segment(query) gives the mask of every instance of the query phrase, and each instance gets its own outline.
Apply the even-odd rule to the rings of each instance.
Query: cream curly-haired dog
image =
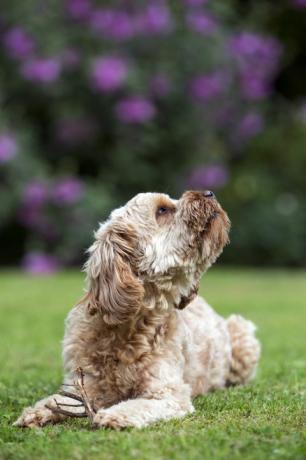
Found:
[[[95,409],[94,424],[100,427],[143,427],[156,421],[185,416],[193,411],[192,398],[210,390],[247,382],[254,376],[260,352],[259,344],[254,336],[255,326],[236,314],[224,320],[201,298],[196,295],[200,277],[217,258],[228,241],[229,219],[211,192],[188,191],[177,201],[164,194],[143,192],[112,213],[108,221],[101,225],[95,236],[95,241],[89,250],[90,255],[86,267],[88,286],[87,293],[68,315],[63,346],[63,354],[66,383],[74,383],[76,369],[81,367],[84,372],[87,395]],[[56,394],[37,402],[34,407],[25,409],[14,425],[24,427],[33,427],[61,421],[66,417],[51,410],[56,400],[60,404],[69,404],[69,398]]]

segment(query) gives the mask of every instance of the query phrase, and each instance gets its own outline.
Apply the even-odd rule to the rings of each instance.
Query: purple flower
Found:
[[[238,78],[240,79],[242,92],[247,99],[254,100],[262,99],[270,93],[272,88],[271,84],[279,65],[279,61],[281,54],[281,47],[279,43],[276,39],[269,37],[265,37],[249,32],[242,32],[234,37],[230,42],[231,50],[238,63]]]
[[[35,230],[40,231],[46,228],[51,228],[46,218],[42,213],[43,205],[47,202],[48,198],[48,189],[46,184],[36,181],[34,181],[27,184],[23,192],[22,202],[22,206],[18,214],[20,222],[27,227]]]
[[[135,26],[133,18],[126,12],[112,9],[108,8],[100,8],[92,12],[90,20],[90,24],[92,29],[96,32],[107,38],[118,40],[125,40],[129,39],[133,37],[135,33]]]
[[[17,153],[18,147],[17,148],[17,143],[15,137],[10,134],[4,133],[5,134],[0,134],[0,164],[5,163],[12,159]]]
[[[279,42],[275,38],[259,36],[261,35],[248,32],[243,32],[238,34],[230,41],[230,45],[232,52],[237,59],[240,65],[243,69],[247,68],[254,71],[258,74],[260,73],[263,76],[269,76],[274,74],[279,62],[279,60],[281,53],[281,47]]]
[[[201,189],[220,188],[224,186],[228,182],[229,178],[229,173],[228,169],[224,166],[220,165],[211,165],[207,166],[204,166],[194,169],[189,176],[187,181],[189,186],[196,189]]]
[[[35,275],[47,275],[55,272],[59,268],[59,264],[55,257],[38,251],[32,251],[25,255],[22,262],[23,268],[29,273]]]
[[[14,58],[21,59],[28,58],[33,52],[35,48],[35,42],[27,32],[21,27],[16,26],[4,34],[3,41],[4,45],[9,55]]]
[[[264,98],[268,96],[271,91],[271,84],[265,78],[256,75],[256,72],[248,71],[246,72],[242,72],[241,79],[241,88],[242,92],[246,99],[251,100],[259,100]]]
[[[68,0],[66,4],[66,10],[70,17],[75,20],[85,20],[89,18],[91,13],[92,6],[90,0]]]
[[[64,119],[58,122],[56,129],[56,137],[59,142],[68,146],[72,146],[89,141],[96,133],[97,129],[96,123],[92,120],[87,119],[83,118],[69,119]]]
[[[90,18],[90,23],[91,27],[94,31],[99,33],[103,35],[108,35],[110,30],[112,29],[112,25],[113,25],[116,12],[114,10],[110,9],[101,8],[93,11]]]
[[[150,84],[150,89],[152,94],[157,97],[162,97],[166,96],[169,92],[171,88],[171,83],[169,78],[167,74],[161,72],[156,74],[152,77]]]
[[[24,64],[21,70],[22,74],[25,78],[34,82],[43,83],[51,83],[57,80],[61,71],[61,67],[58,59],[52,58],[39,58],[28,61]]]
[[[209,101],[217,97],[223,93],[227,89],[228,85],[228,80],[225,75],[220,72],[213,72],[213,73],[201,75],[196,77],[191,81],[190,88],[190,92],[192,97],[197,101]]]
[[[248,56],[252,57],[258,54],[262,54],[266,55],[271,53],[271,46],[275,47],[275,41],[271,38],[265,38],[257,34],[249,32],[242,32],[233,37],[231,41],[231,48],[236,55],[241,56]]]
[[[138,15],[137,20],[137,27],[140,32],[146,34],[156,34],[169,32],[172,28],[173,23],[171,15],[169,10],[166,5],[162,2],[158,2],[149,4],[143,12]]]
[[[291,0],[292,5],[296,7],[297,8],[301,9],[306,8],[306,0]]]
[[[51,194],[54,202],[60,205],[61,203],[67,204],[71,204],[79,201],[84,192],[84,185],[79,179],[71,177],[71,178],[62,179],[55,184]]]
[[[33,208],[37,208],[42,206],[46,201],[48,197],[48,190],[46,184],[39,182],[34,181],[30,183],[25,187],[25,188],[23,196],[23,201],[25,205]]]
[[[186,17],[188,27],[196,32],[206,35],[210,35],[215,32],[215,31],[217,27],[217,23],[215,19],[212,15],[208,13],[204,13],[196,11],[192,11],[187,14],[187,19]]]
[[[128,68],[127,64],[125,60],[121,58],[113,56],[105,56],[95,60],[92,70],[92,79],[95,87],[101,91],[106,92],[115,90],[121,87],[126,79],[128,72]]]
[[[255,111],[252,111],[245,114],[239,122],[237,129],[237,134],[239,139],[243,140],[247,140],[257,135],[263,130],[264,126],[264,122],[261,114]]]
[[[119,120],[126,123],[144,123],[149,121],[156,115],[156,110],[153,104],[148,100],[140,96],[132,96],[121,100],[118,102],[115,108],[115,112]]]

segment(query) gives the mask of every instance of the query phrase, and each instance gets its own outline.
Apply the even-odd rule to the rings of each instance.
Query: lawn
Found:
[[[240,313],[256,322],[258,326],[258,334],[263,346],[262,357],[256,381],[246,387],[220,391],[198,398],[195,402],[196,412],[185,419],[159,423],[143,430],[129,430],[118,432],[107,430],[92,431],[85,419],[68,421],[63,424],[33,430],[12,428],[12,423],[24,407],[55,391],[62,380],[60,352],[64,318],[71,306],[82,294],[83,276],[74,272],[68,272],[48,278],[32,278],[16,272],[0,272],[0,364],[0,403],[1,409],[0,432],[0,459],[63,460],[78,459],[138,459],[143,460],[176,459],[188,460],[223,459],[259,460],[288,459],[301,460],[306,458],[306,445],[303,427],[305,420],[305,410],[303,392],[305,388],[306,312],[306,272],[224,269],[214,268],[203,278],[202,293],[221,314]]]

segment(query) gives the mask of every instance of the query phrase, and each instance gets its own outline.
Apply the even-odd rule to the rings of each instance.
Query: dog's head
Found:
[[[140,193],[124,206],[112,212],[109,220],[102,225],[95,235],[95,241],[89,250],[90,256],[85,266],[89,283],[89,289],[86,297],[91,313],[101,312],[106,323],[115,325],[125,322],[139,312],[148,297],[146,290],[156,295],[164,293],[169,302],[172,294],[174,304],[179,308],[183,308],[195,293],[200,276],[216,259],[228,241],[229,219],[211,192],[188,191],[178,200],[171,199],[168,195],[156,193]]]

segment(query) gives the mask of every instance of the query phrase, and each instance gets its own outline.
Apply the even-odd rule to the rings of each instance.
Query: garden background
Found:
[[[231,460],[306,460],[305,430],[306,204],[306,0],[0,0],[0,434],[0,460],[118,459]],[[145,429],[124,431],[92,430],[87,420],[68,420],[63,424],[32,430],[20,430],[11,425],[24,408],[57,390],[63,378],[60,357],[64,320],[70,308],[83,294],[84,274],[79,273],[95,230],[113,209],[141,191],[161,191],[177,198],[184,189],[213,189],[232,220],[231,242],[215,265],[204,277],[199,292],[225,317],[235,312],[255,321],[263,351],[256,380],[248,386],[210,393],[194,400],[196,411],[185,419],[158,423]]]
[[[92,232],[110,211],[140,191],[163,191],[177,197],[186,188],[213,189],[232,219],[231,244],[224,253],[221,262],[230,264],[304,266],[306,262],[306,98],[306,0],[264,1],[240,0],[149,0],[144,2],[135,0],[102,1],[86,0],[2,0],[0,16],[0,215],[1,265],[21,265],[31,273],[48,273],[63,267],[80,266],[92,237]]]

